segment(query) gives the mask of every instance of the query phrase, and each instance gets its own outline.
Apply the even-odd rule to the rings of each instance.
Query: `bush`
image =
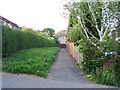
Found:
[[[120,44],[113,39],[114,38],[106,37],[103,42],[98,42],[96,43],[99,48],[96,47],[92,45],[89,41],[90,40],[84,39],[82,39],[78,41],[79,45],[79,50],[82,55],[82,60],[80,66],[81,69],[84,70],[85,73],[89,75],[92,73],[92,74],[97,82],[104,84],[112,85],[116,86],[120,86],[120,68],[119,70],[120,66],[120,53],[119,55],[120,48]],[[115,62],[110,62],[113,64],[109,65],[109,63],[107,67],[104,66],[104,64],[105,62],[109,60],[114,61],[115,59]],[[114,71],[114,74],[111,72]],[[112,70],[111,68],[112,66]]]
[[[90,78],[98,83],[109,85],[120,86],[120,78],[119,74],[120,70],[119,71],[115,69],[119,69],[118,64],[116,63],[112,63],[112,65],[111,65],[100,67],[96,70],[99,71],[97,73],[91,72],[91,74],[92,78]],[[119,64],[120,66],[120,63]]]
[[[82,39],[78,41],[79,45],[79,50],[82,55],[82,58],[80,68],[86,72],[84,73],[88,73],[86,74],[93,72],[91,71],[95,71],[97,67],[98,67],[102,66],[103,62],[103,58],[100,58],[102,55],[103,54],[101,50],[92,45],[89,41],[90,40],[84,39]]]
[[[17,51],[19,51],[25,49],[33,48],[44,47],[48,47],[57,46],[57,45],[54,39],[50,39],[40,36],[39,34],[25,31],[12,30],[11,28],[4,26],[2,26],[2,57],[8,56],[16,52]]]

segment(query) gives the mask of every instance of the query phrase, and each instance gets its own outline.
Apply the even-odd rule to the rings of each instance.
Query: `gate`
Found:
[[[61,44],[61,48],[66,48],[66,44]]]

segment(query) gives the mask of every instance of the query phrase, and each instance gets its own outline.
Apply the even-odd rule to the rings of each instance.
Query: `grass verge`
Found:
[[[86,79],[90,82],[99,84],[104,85],[112,86],[116,87],[120,87],[120,81],[116,79],[117,78],[113,76],[111,79],[111,81],[105,79],[109,78],[102,75],[96,75],[92,73],[89,75],[85,75]]]
[[[52,47],[48,48],[47,47],[43,48],[39,48],[33,49],[23,50],[9,57],[3,58],[2,65],[2,70],[6,72],[16,73],[20,73],[33,74],[37,75],[41,77],[47,77],[49,72],[50,67],[52,63],[55,59],[57,54],[60,49],[59,47]]]

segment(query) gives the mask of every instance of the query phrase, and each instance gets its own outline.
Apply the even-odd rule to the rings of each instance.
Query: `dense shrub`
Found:
[[[103,42],[97,42],[97,46],[100,48],[98,48],[92,45],[89,41],[90,40],[84,39],[82,39],[78,41],[79,45],[79,50],[82,55],[82,60],[80,66],[81,69],[84,70],[85,73],[90,75],[91,73],[93,77],[98,83],[113,85],[116,86],[120,86],[120,68],[119,70],[120,66],[120,53],[119,55],[120,48],[120,44],[113,39],[114,38],[106,37]],[[113,62],[109,65],[109,63],[105,68],[104,64],[106,61],[110,61],[108,60],[115,61]]]
[[[96,68],[102,66],[103,62],[103,59],[102,54],[103,54],[101,50],[92,45],[89,41],[90,40],[84,39],[82,39],[78,41],[79,45],[79,50],[82,55],[82,59],[81,63],[80,68],[86,72],[87,73],[91,73],[91,72],[96,70]]]
[[[25,49],[33,48],[42,47],[57,46],[57,45],[54,39],[51,39],[43,37],[36,33],[29,32],[17,30],[12,30],[11,28],[4,26],[2,28],[2,57],[8,56],[9,55],[17,51]]]
[[[106,61],[109,61],[106,66],[105,64],[103,67],[98,67],[100,68],[101,68],[101,69],[103,73],[100,73],[100,75],[99,79],[97,79],[98,82],[103,84],[107,84],[116,86],[120,86],[120,52],[119,54],[120,50],[120,43],[116,42],[113,38],[107,37],[105,39],[104,37],[104,42],[101,43],[100,46],[103,47],[103,52],[104,62],[103,60],[104,64]],[[103,80],[100,80],[101,77]]]
[[[120,86],[120,68],[119,70],[120,66],[120,62],[119,59],[120,61],[120,56],[118,57],[117,57],[113,55],[114,59],[115,61],[116,59],[116,62],[108,63],[107,64],[109,65],[105,65],[101,67],[97,68],[96,73],[95,72],[91,72],[91,79],[98,83],[109,85]]]

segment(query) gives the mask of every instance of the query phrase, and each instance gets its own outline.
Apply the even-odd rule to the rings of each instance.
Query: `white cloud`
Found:
[[[55,29],[57,31],[62,30],[67,28],[67,19],[64,18],[59,14],[63,13],[63,10],[59,9],[62,5],[61,6],[60,1],[64,1],[62,0],[1,0],[0,3],[1,3],[0,8],[1,15],[6,18],[16,23],[20,26],[32,27],[30,28],[32,28],[41,30],[47,27],[49,27]]]

